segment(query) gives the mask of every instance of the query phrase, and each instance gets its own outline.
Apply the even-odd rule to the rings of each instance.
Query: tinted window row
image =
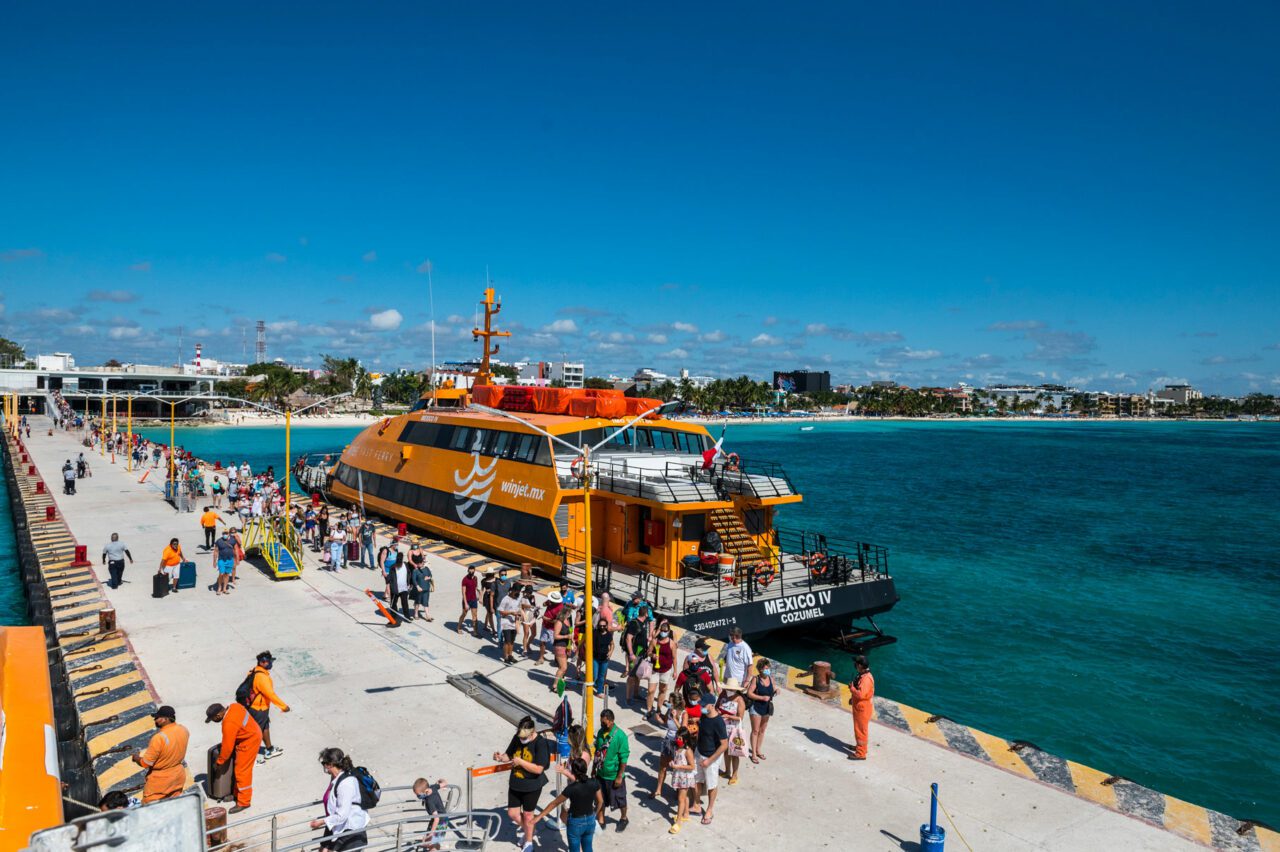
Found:
[[[540,435],[437,423],[411,422],[406,425],[399,438],[401,442],[469,453],[477,452],[481,455],[515,461],[550,466],[552,459],[549,441]]]
[[[699,454],[710,446],[706,436],[700,434],[656,428],[643,427],[628,429],[612,437],[606,446],[617,449],[632,449]]]

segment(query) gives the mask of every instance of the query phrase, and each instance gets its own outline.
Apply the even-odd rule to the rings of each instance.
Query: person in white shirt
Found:
[[[745,682],[748,677],[754,653],[742,637],[742,632],[740,628],[735,627],[730,630],[730,641],[725,644],[718,660],[724,664],[723,675],[726,680],[730,678],[737,680],[740,684]]]
[[[319,758],[322,768],[330,777],[329,785],[322,798],[326,817],[311,820],[310,825],[312,829],[325,828],[324,840],[319,849],[334,852],[362,849],[369,844],[365,830],[369,821],[368,813],[361,807],[361,796],[358,781],[353,773],[354,767],[351,758],[338,748],[327,748],[320,752]]]
[[[517,662],[514,656],[514,647],[517,624],[521,616],[521,604],[519,598],[519,585],[512,585],[498,605],[503,653],[503,661],[507,664],[513,664]]]

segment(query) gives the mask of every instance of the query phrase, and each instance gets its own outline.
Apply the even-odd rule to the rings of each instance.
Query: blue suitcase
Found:
[[[196,575],[196,562],[183,562],[180,566],[180,570],[178,584],[178,589],[191,589],[196,587],[197,580]]]

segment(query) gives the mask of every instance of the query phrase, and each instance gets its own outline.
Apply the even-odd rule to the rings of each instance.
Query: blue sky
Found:
[[[887,378],[913,383],[1055,380],[1122,390],[1187,379],[1217,392],[1280,391],[1280,51],[1280,7],[1273,3],[1021,3],[620,6],[613,4],[217,4],[9,4],[0,16],[0,71],[7,119],[0,134],[0,331],[36,351],[71,350],[83,364],[111,358],[169,364],[200,339],[208,356],[239,361],[254,319],[268,322],[269,355],[316,362],[321,352],[360,356],[368,365],[425,367],[430,355],[426,259],[432,262],[440,359],[475,354],[468,330],[487,266],[507,305],[503,317],[516,333],[504,356],[583,359],[591,375],[638,368],[762,376],[774,368],[831,369],[835,382]]]

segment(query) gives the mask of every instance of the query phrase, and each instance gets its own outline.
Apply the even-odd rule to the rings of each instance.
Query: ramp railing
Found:
[[[368,811],[369,823],[363,831],[367,836],[367,842],[348,849],[385,852],[416,849],[427,844],[439,846],[441,850],[484,850],[501,828],[501,816],[494,811],[458,811],[463,791],[456,785],[448,785],[440,790],[446,811],[439,814],[429,814],[409,786],[383,788],[378,807]],[[235,821],[206,832],[208,852],[295,852],[316,848],[322,840],[322,831],[310,828],[310,821],[323,815],[322,801],[313,800]],[[346,832],[335,837],[340,838],[357,832]]]

